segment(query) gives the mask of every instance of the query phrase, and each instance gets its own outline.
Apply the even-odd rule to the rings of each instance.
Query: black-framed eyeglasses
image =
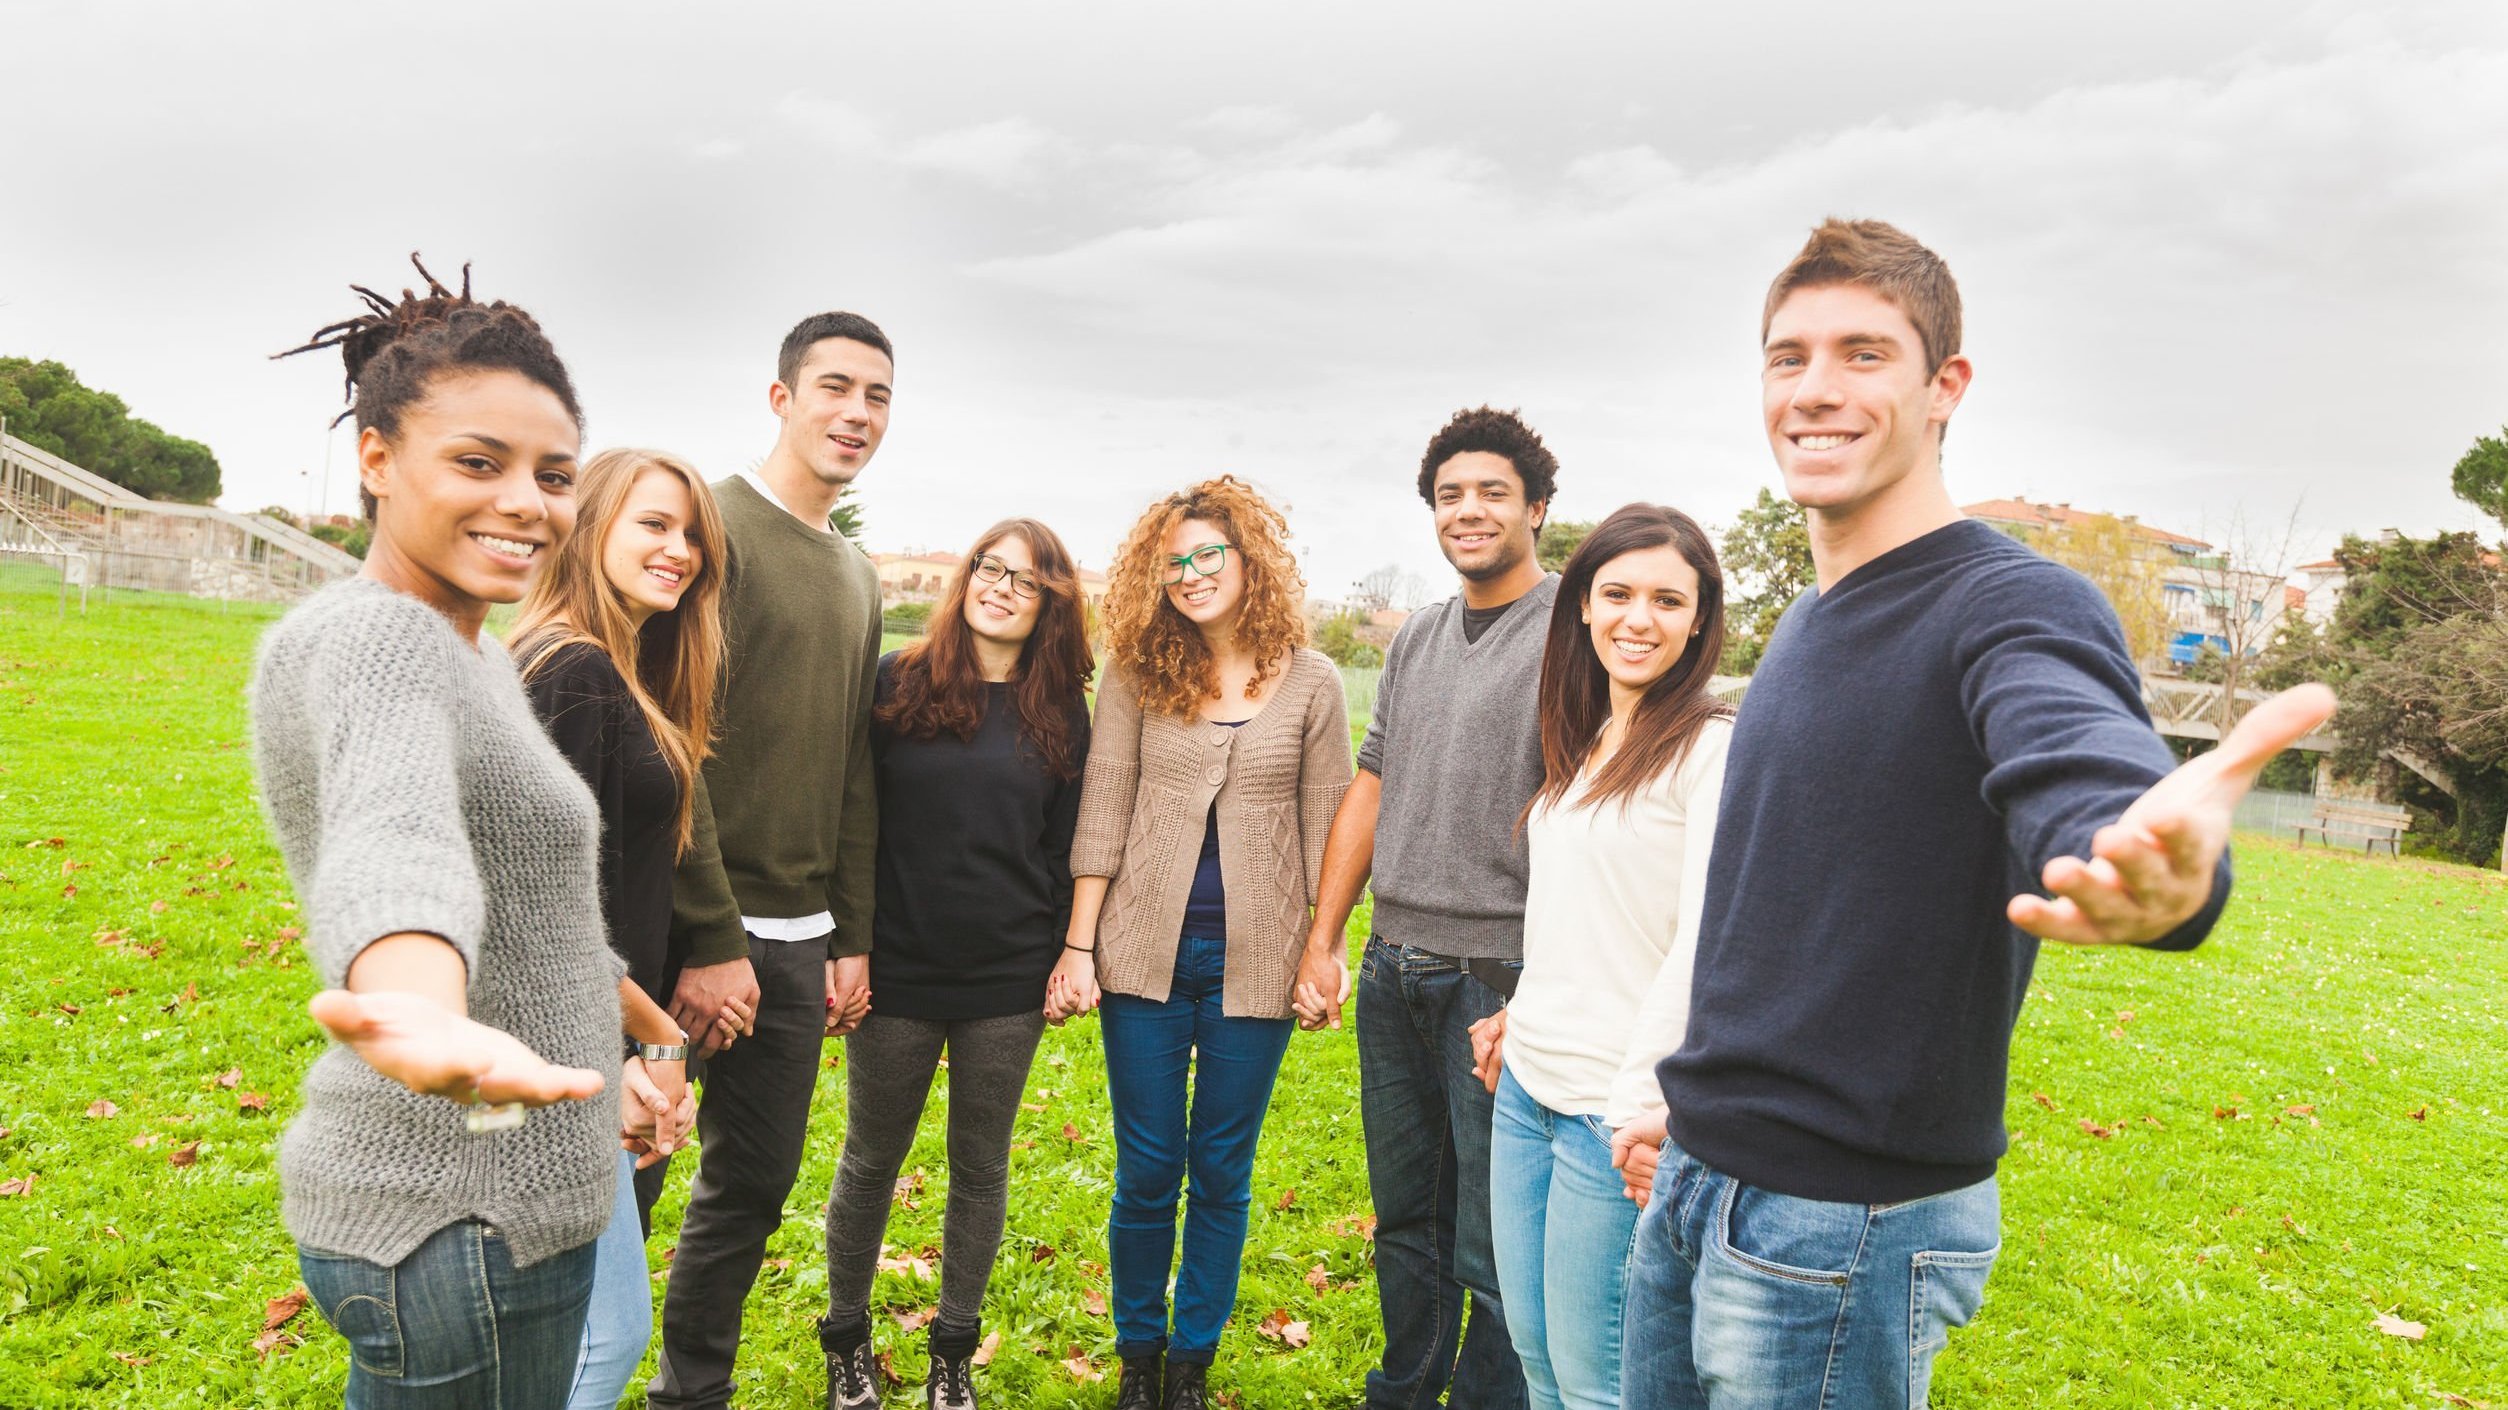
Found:
[[[1014,595],[1031,600],[1039,598],[1042,590],[1039,582],[1032,573],[1014,571],[1006,562],[989,554],[978,554],[974,560],[971,572],[976,581],[987,584],[999,583],[1007,577]]]
[[[1233,546],[1225,543],[1215,543],[1202,546],[1185,555],[1171,555],[1166,558],[1165,584],[1174,585],[1185,581],[1187,577],[1207,578],[1216,576],[1224,567],[1226,556]]]

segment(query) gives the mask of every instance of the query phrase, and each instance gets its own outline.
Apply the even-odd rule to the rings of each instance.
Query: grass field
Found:
[[[2239,899],[2213,942],[2191,956],[2048,953],[2016,1041],[2004,1182],[2006,1245],[1981,1315],[1940,1361],[1935,1403],[1947,1406],[2508,1406],[2508,1120],[2499,1086],[2508,1045],[2508,883],[2470,870],[2335,855],[2246,840]],[[265,610],[128,595],[62,621],[40,575],[0,565],[0,934],[13,961],[0,979],[0,1406],[336,1404],[346,1358],[310,1311],[265,1337],[266,1305],[298,1284],[291,1248],[277,1223],[273,1141],[321,1039],[301,1007],[316,984],[297,947],[287,882],[252,798],[241,688]],[[1239,1312],[1216,1381],[1240,1406],[1349,1405],[1377,1344],[1353,1049],[1348,1033],[1298,1038],[1270,1120]],[[1113,1397],[1102,1237],[1111,1163],[1096,1031],[1085,1021],[1048,1036],[1018,1134],[1011,1227],[986,1311],[1001,1339],[985,1390],[999,1406],[1105,1405]],[[814,1407],[822,1392],[810,1322],[824,1293],[818,1212],[842,1132],[842,1072],[825,1071],[809,1160],[748,1313],[744,1406]],[[891,1229],[902,1270],[882,1275],[876,1298],[899,1319],[929,1308],[936,1292],[910,1257],[938,1243],[946,1163],[936,1124],[928,1121]],[[883,1318],[879,1337],[901,1371],[920,1373],[920,1337]],[[653,1246],[656,1267],[671,1241],[689,1170],[677,1170]],[[1312,1330],[1294,1349],[1257,1331],[1275,1309]],[[2426,1326],[2420,1341],[2380,1332],[2382,1312]]]

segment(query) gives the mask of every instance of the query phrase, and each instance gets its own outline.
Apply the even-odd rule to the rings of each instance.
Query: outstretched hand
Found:
[[[450,1011],[439,1002],[419,994],[390,990],[357,993],[338,989],[321,991],[308,1004],[310,1014],[335,1038],[381,1074],[416,1092],[460,1102],[516,1103],[534,1107],[593,1096],[605,1086],[602,1073],[551,1064],[509,1034]]]
[[[2045,864],[2040,881],[2049,896],[2014,896],[2006,910],[2011,923],[2038,938],[2076,944],[2141,944],[2164,937],[2195,915],[2210,897],[2219,860],[2227,844],[2234,809],[2272,758],[2329,720],[2337,704],[2329,687],[2311,683],[2282,692],[2253,709],[2214,750],[2187,761],[2143,793],[2118,820],[2093,834],[2090,858],[2058,857]]]

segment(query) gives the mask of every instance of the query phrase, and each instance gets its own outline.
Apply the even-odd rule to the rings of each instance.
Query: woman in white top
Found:
[[[1709,539],[1691,518],[1667,507],[1631,503],[1601,522],[1564,568],[1538,690],[1546,778],[1523,818],[1530,856],[1522,981],[1509,1007],[1475,1035],[1496,1093],[1491,1176],[1495,1253],[1503,1303],[1534,1408],[1619,1406],[1623,1281],[1637,1214],[1612,1163],[1613,1130],[1662,1111],[1653,1069],[1684,1037],[1697,929],[1731,718],[1707,689],[1724,640],[1722,576]]]

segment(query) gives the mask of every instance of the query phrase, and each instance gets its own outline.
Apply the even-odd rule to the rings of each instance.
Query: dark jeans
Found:
[[[877,1264],[903,1164],[911,1149],[944,1047],[949,1058],[948,1175],[935,1346],[972,1350],[980,1340],[980,1309],[1006,1221],[1009,1149],[1019,1105],[1045,1022],[1041,1009],[1006,1016],[950,1021],[873,1014],[846,1040],[848,1095],[845,1140],[826,1211],[830,1325],[849,1329],[866,1323]]]
[[[591,1292],[596,1246],[592,1241],[522,1268],[514,1266],[504,1238],[487,1224],[467,1219],[438,1230],[396,1266],[300,1249],[300,1268],[307,1291],[321,1314],[349,1343],[353,1356],[344,1403],[348,1410],[562,1410],[572,1385]]]
[[[802,1162],[811,1100],[822,1057],[826,994],[824,941],[772,942],[753,935],[748,939],[761,993],[754,1033],[692,1067],[702,1084],[698,1117],[700,1165],[672,1261],[664,1302],[657,1373],[648,1387],[648,1405],[657,1410],[727,1406],[733,1393],[732,1369],[741,1334],[743,1308]]]
[[[1508,1410],[1526,1405],[1526,1388],[1501,1305],[1491,1244],[1489,1195],[1493,1100],[1472,1069],[1469,1026],[1503,1007],[1500,995],[1447,958],[1371,936],[1360,964],[1355,1027],[1361,1063],[1361,1100],[1371,1192],[1378,1222],[1375,1237],[1378,1290],[1386,1341],[1382,1364],[1366,1378],[1366,1405],[1373,1410],[1414,1410],[1443,1403],[1457,1410]]]
[[[1187,936],[1181,940],[1169,999],[1162,1003],[1124,994],[1105,994],[1100,1011],[1116,1146],[1116,1175],[1109,1229],[1110,1277],[1118,1356],[1134,1356],[1166,1349],[1170,1361],[1209,1364],[1235,1302],[1248,1223],[1253,1165],[1262,1124],[1295,1020],[1227,1017],[1222,1010],[1224,939]],[[1166,1286],[1175,1253],[1177,1195],[1189,1172],[1190,1182],[1175,1289],[1173,1341],[1169,1340]]]

